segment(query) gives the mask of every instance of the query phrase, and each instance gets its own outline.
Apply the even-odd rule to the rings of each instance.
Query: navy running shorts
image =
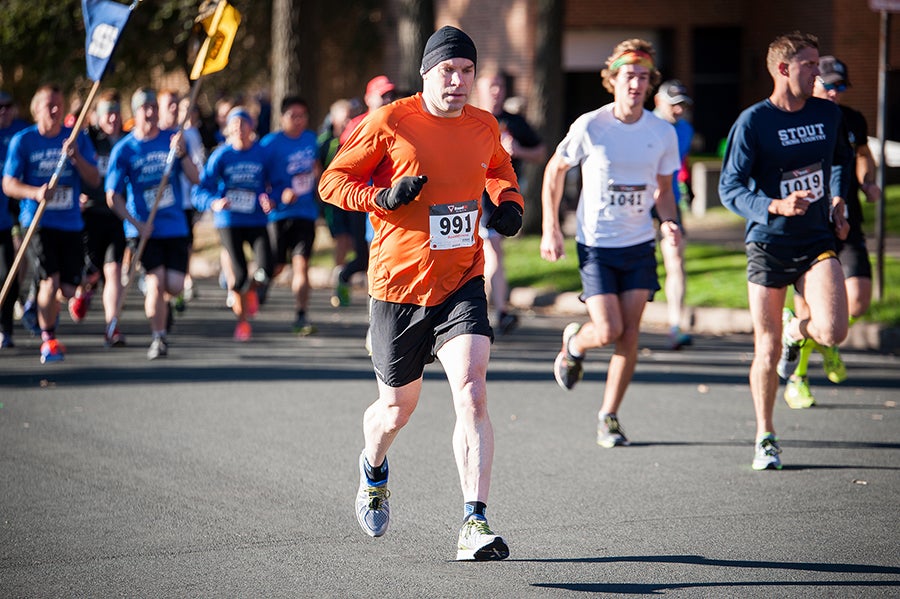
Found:
[[[660,288],[657,273],[655,242],[651,241],[637,245],[621,248],[604,248],[588,246],[578,243],[577,248],[579,263],[579,270],[583,287],[582,300],[596,295],[609,294],[617,295],[633,289],[646,289],[650,291],[650,299]]]

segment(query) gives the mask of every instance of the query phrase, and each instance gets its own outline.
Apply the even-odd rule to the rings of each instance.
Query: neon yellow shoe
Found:
[[[800,377],[793,374],[787,382],[784,394],[784,399],[791,409],[802,409],[809,408],[815,405],[815,400],[811,392],[807,376]]]
[[[829,381],[835,384],[839,384],[843,382],[847,379],[847,374],[846,367],[842,360],[837,346],[824,346],[817,343],[815,348],[820,352],[823,357],[823,369]]]

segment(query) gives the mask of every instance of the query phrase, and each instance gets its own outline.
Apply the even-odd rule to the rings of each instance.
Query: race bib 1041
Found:
[[[619,213],[632,216],[641,214],[646,212],[649,208],[648,202],[646,197],[647,191],[647,184],[623,184],[610,181],[607,190],[607,205],[613,213]]]

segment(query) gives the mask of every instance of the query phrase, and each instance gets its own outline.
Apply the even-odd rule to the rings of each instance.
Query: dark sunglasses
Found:
[[[13,107],[12,103],[0,103],[0,109],[8,109]]]
[[[823,87],[828,91],[845,92],[848,87],[846,83],[823,83]]]

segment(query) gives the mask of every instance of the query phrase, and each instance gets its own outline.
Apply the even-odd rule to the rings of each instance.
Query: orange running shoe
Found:
[[[234,339],[239,342],[246,342],[250,340],[252,336],[252,329],[250,323],[245,321],[238,322],[234,332]]]

